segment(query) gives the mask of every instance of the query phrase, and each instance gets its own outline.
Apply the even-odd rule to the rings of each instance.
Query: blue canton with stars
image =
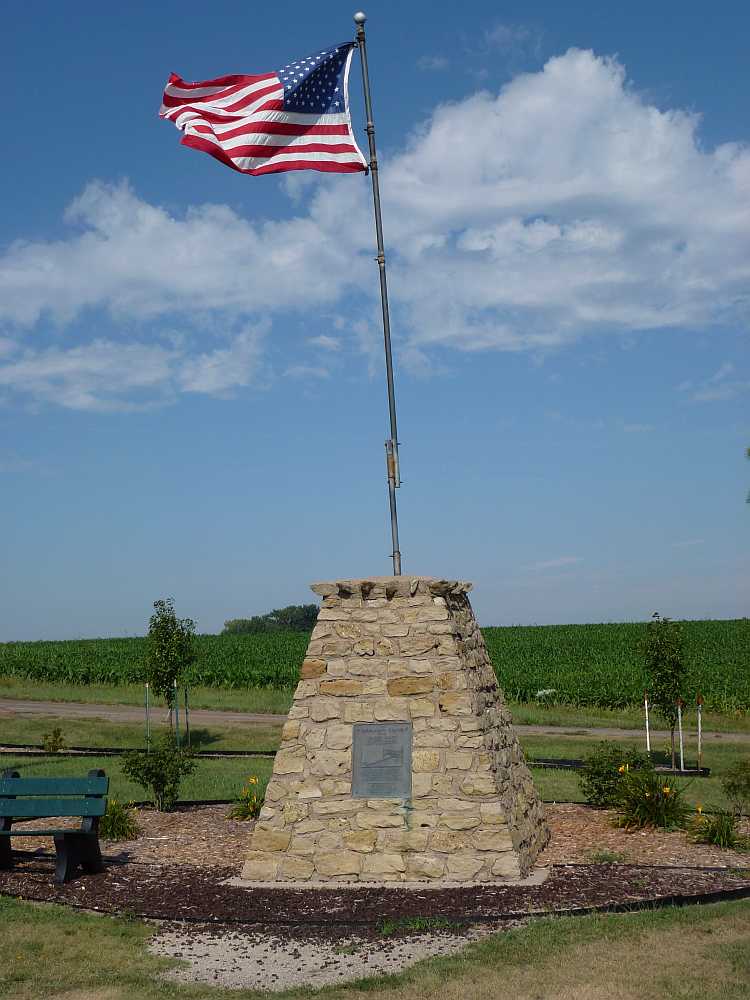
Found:
[[[284,111],[310,114],[345,113],[344,81],[343,76],[348,54],[353,43],[346,43],[309,56],[287,65],[277,72],[284,89]]]

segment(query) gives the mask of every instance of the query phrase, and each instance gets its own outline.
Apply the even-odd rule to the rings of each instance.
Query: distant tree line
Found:
[[[310,632],[315,625],[319,609],[317,604],[308,604],[304,605],[292,605],[279,609],[275,609],[265,615],[248,618],[240,618],[225,621],[222,634],[253,634],[284,631],[305,632]]]

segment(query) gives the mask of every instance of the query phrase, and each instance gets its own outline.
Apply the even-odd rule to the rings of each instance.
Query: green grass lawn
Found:
[[[142,685],[72,685],[45,683],[0,675],[0,698],[104,704],[143,705],[144,691]],[[514,721],[518,724],[554,726],[563,728],[594,727],[643,728],[643,712],[636,708],[610,709],[508,702]],[[194,708],[286,715],[291,705],[293,691],[271,688],[228,689],[197,687],[190,689],[190,706]],[[705,731],[750,733],[750,712],[737,712],[724,714],[704,712],[703,721]],[[691,711],[686,714],[686,727],[692,731],[695,727],[695,713]],[[658,719],[651,722],[658,728]]]
[[[358,1000],[374,996],[389,1000],[493,1000],[503,997],[527,1000],[745,1000],[750,996],[750,903],[736,902],[625,914],[539,920],[468,946],[455,956],[424,961],[399,975],[374,977],[354,984],[315,991],[306,988],[272,995],[280,1000],[320,997],[329,1000]],[[48,904],[36,905],[0,898],[0,918],[4,960],[0,964],[0,995],[6,1000],[266,1000],[270,994],[243,990],[224,990],[203,985],[183,986],[162,979],[159,974],[178,962],[152,957],[145,947],[155,928],[137,920],[89,915]]]
[[[48,756],[32,758],[20,754],[0,757],[0,767],[16,767],[26,776],[59,776],[84,774],[89,768],[102,767],[111,778],[111,793],[122,801],[146,799],[146,793],[122,774],[121,761],[116,757],[96,757],[76,758]],[[185,799],[229,799],[238,794],[245,777],[253,772],[263,779],[270,774],[272,762],[269,758],[227,759],[200,760],[196,773],[185,779],[181,795]],[[709,810],[729,807],[721,787],[721,779],[731,765],[750,754],[750,746],[728,742],[720,745],[710,745],[704,756],[704,765],[711,768],[710,778],[677,779],[679,785],[684,787],[687,800]],[[250,726],[241,729],[216,727],[202,731],[201,746],[207,748],[247,748],[272,749],[278,745],[279,730],[259,727],[257,735]],[[578,737],[535,735],[524,735],[520,741],[528,757],[582,758],[597,742]],[[572,771],[532,767],[534,778],[544,801],[584,801],[576,773]],[[85,720],[84,730],[95,739],[97,726],[102,727],[102,742],[111,740],[111,746],[136,746],[131,740],[139,733],[129,725]],[[67,740],[66,720],[59,720]]]

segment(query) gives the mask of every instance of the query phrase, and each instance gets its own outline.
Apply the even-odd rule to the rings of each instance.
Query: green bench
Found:
[[[55,882],[62,883],[70,880],[80,866],[85,872],[101,872],[103,868],[98,836],[99,819],[106,811],[106,797],[109,781],[102,769],[89,770],[87,778],[21,778],[18,771],[6,770],[0,774],[0,870],[13,868],[11,837],[33,837],[50,836],[54,838],[56,857]],[[47,817],[81,817],[81,826],[77,829],[11,829],[14,822]]]

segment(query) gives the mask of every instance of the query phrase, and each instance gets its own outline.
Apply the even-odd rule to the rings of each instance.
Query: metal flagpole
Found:
[[[363,12],[356,12],[354,18],[357,28],[356,42],[360,51],[367,123],[366,128],[369,144],[369,167],[372,183],[377,244],[377,261],[379,268],[390,421],[390,438],[385,442],[392,541],[393,548],[392,555],[394,575],[401,575],[401,555],[399,547],[397,508],[395,490],[401,485],[400,478],[395,398],[385,260],[377,161],[364,27],[366,16]]]

